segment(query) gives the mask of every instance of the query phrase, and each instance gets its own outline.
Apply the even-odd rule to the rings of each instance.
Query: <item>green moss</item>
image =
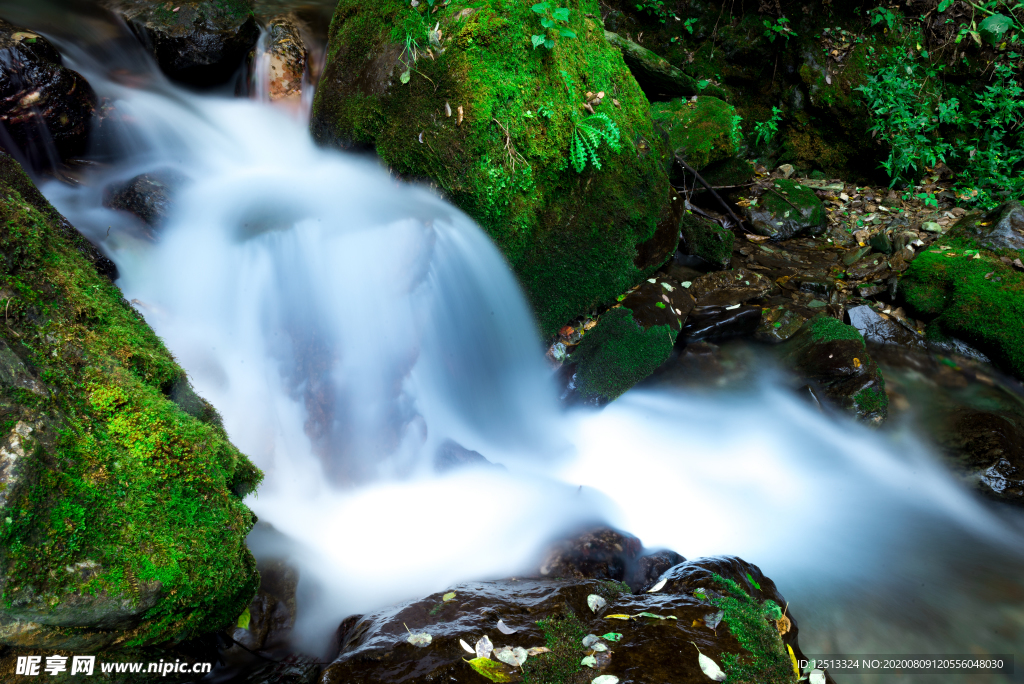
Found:
[[[0,614],[40,608],[61,611],[79,596],[103,594],[136,602],[159,581],[159,596],[140,624],[123,634],[122,645],[180,640],[227,625],[241,613],[259,585],[254,561],[243,542],[255,519],[240,498],[255,487],[262,475],[228,440],[212,407],[206,423],[188,414],[170,399],[170,392],[188,383],[183,371],[142,318],[92,266],[83,240],[49,207],[9,157],[0,157],[0,252],[0,303],[6,312],[2,338],[49,389],[43,396],[7,386],[0,387],[0,414],[7,425],[20,420],[32,425],[31,450],[5,510],[11,522],[0,527],[0,571],[4,577]],[[96,572],[70,572],[78,563],[94,567]]]
[[[552,651],[529,658],[523,665],[523,683],[528,684],[564,684],[570,681],[574,674],[581,670],[580,660],[588,653],[581,642],[587,633],[585,626],[573,612],[567,612],[553,618],[540,620],[536,623],[544,635],[546,647]]]
[[[782,617],[782,609],[773,601],[769,600],[759,603],[747,594],[735,581],[713,574],[714,580],[727,591],[726,595],[710,599],[711,603],[723,611],[722,622],[728,626],[730,632],[747,652],[747,654],[722,654],[723,669],[729,682],[768,684],[790,684],[795,677],[788,653],[774,621]]]
[[[312,131],[322,144],[371,146],[395,172],[411,179],[429,179],[491,235],[519,277],[546,335],[552,334],[565,322],[617,296],[661,265],[637,263],[637,246],[652,236],[669,196],[668,179],[653,146],[656,134],[650,121],[648,102],[623,62],[621,54],[606,42],[597,0],[568,0],[569,26],[579,38],[559,39],[554,49],[532,49],[530,35],[539,31],[539,17],[528,4],[508,0],[454,1],[427,19],[401,0],[366,3],[359,0],[340,1],[330,31],[327,65],[315,98]],[[607,94],[595,111],[609,115],[621,132],[622,151],[601,156],[602,168],[576,173],[567,162],[574,122],[587,115],[584,99],[586,92]],[[428,57],[429,31],[439,21],[444,51],[433,48]],[[406,38],[418,42],[417,58],[405,48]],[[403,85],[399,76],[408,69],[410,80]]]
[[[688,100],[677,100],[655,103],[650,109],[656,125],[666,136],[669,156],[679,153],[689,165],[699,170],[712,163],[736,155],[739,141],[734,134],[735,109],[726,102],[711,96],[697,97],[696,102]]]
[[[820,315],[810,320],[807,325],[814,341],[820,343],[838,340],[855,340],[860,342],[861,346],[865,346],[864,339],[857,329],[830,316]]]
[[[929,322],[929,337],[943,336],[959,338],[983,351],[1007,371],[1024,379],[1024,295],[1024,274],[1001,262],[999,255],[1019,257],[1021,253],[1005,250],[1000,255],[984,249],[961,229],[952,229],[950,233],[915,258],[901,282],[902,295],[912,314]],[[949,246],[949,250],[940,250],[939,246]]]
[[[684,248],[687,254],[698,256],[713,264],[726,265],[730,262],[735,238],[732,231],[715,222],[709,220],[686,211],[681,221],[680,228]]]
[[[577,365],[576,380],[576,389],[585,400],[608,401],[615,399],[635,384],[649,375],[669,357],[676,333],[667,325],[654,326],[645,331],[637,324],[629,310],[621,307],[612,309],[602,316],[597,326],[585,336],[570,357],[571,362]]]
[[[854,395],[854,400],[858,413],[863,415],[872,414],[881,414],[887,411],[888,403],[888,398],[883,388],[875,387],[868,387]]]

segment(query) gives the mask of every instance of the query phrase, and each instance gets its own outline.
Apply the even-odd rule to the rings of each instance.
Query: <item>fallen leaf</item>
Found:
[[[855,357],[854,359],[853,357],[853,366],[858,369],[861,365],[861,363],[860,359]]]
[[[645,593],[655,593],[661,590],[667,583],[667,579],[663,579],[658,582],[650,589]]]
[[[800,671],[798,661],[793,650],[791,646],[787,645],[787,649],[790,656],[792,666],[798,680],[800,676]]]
[[[723,618],[725,613],[721,610],[714,613],[710,613],[704,616],[705,625],[710,629],[715,630]]]
[[[823,671],[818,669],[814,669],[811,673],[809,677],[809,684],[826,684],[826,677]]]
[[[418,647],[426,647],[431,643],[432,639],[430,634],[423,632],[410,632],[407,637],[407,641],[411,644]]]
[[[532,657],[541,654],[550,652],[550,649],[547,647],[534,647],[527,650],[527,655]]]
[[[442,600],[443,602],[447,602],[452,600],[455,598],[456,594],[455,592],[448,592],[443,595]]]
[[[480,658],[489,658],[493,650],[493,645],[489,638],[485,635],[478,640],[475,646],[475,651],[479,659]]]
[[[467,652],[471,654],[475,654],[474,649],[464,640],[460,638],[460,644],[463,649]]]
[[[241,629],[248,630],[251,619],[250,609],[247,607],[243,613],[238,617],[237,623],[237,627]]]
[[[604,616],[605,620],[606,619],[631,620],[631,616],[624,614],[612,614]]]
[[[501,664],[488,658],[479,657],[466,661],[474,670],[488,679],[495,682],[510,682],[512,677]]]
[[[699,649],[694,642],[691,642],[698,651],[698,662],[704,674],[714,681],[725,681],[726,676],[715,661],[701,653]]]
[[[784,615],[776,621],[777,628],[779,632],[783,635],[787,633],[791,628],[791,622],[787,616]]]
[[[596,613],[599,610],[607,605],[607,601],[599,595],[592,594],[587,597],[587,603],[591,610]]]
[[[601,675],[591,680],[591,684],[618,684],[619,680],[618,678],[612,675]]]
[[[528,655],[526,650],[520,647],[503,646],[494,651],[494,657],[503,662],[514,667],[520,667],[526,660]]]
[[[596,658],[592,655],[584,657],[581,661],[581,665],[587,667],[594,668],[597,663]]]
[[[661,620],[672,619],[678,619],[674,616],[662,616],[648,612],[642,612],[637,615],[643,617],[653,618]]]
[[[446,117],[451,117],[452,113],[452,111],[449,103],[446,100],[445,105],[445,109]]]
[[[503,634],[508,635],[513,634],[517,632],[517,630],[509,627],[500,619],[497,624],[497,629]]]
[[[623,635],[620,633],[615,633],[613,632],[602,635],[602,638],[609,641],[616,642],[622,639]]]
[[[586,648],[591,648],[592,646],[600,641],[600,637],[593,634],[589,634],[582,639],[582,645]]]
[[[756,581],[748,571],[746,576],[751,585],[760,591],[761,589],[760,585]],[[858,359],[855,359],[854,362],[855,367],[859,367],[860,363]]]

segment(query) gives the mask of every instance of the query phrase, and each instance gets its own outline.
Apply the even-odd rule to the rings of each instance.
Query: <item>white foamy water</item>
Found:
[[[761,566],[790,600],[806,651],[824,653],[1006,653],[1024,641],[1020,514],[996,514],[953,481],[910,432],[885,435],[828,419],[769,383],[743,394],[630,393],[600,413],[564,413],[558,406],[529,310],[502,257],[472,221],[425,190],[399,183],[372,161],[314,148],[301,122],[257,102],[191,94],[165,83],[140,57],[102,56],[79,37],[65,35],[61,46],[115,110],[114,164],[90,173],[80,187],[44,184],[46,196],[119,265],[121,287],[188,371],[198,392],[218,407],[232,440],[264,470],[267,479],[248,505],[291,540],[281,547],[257,546],[256,553],[287,552],[301,568],[303,586],[296,645],[317,653],[343,617],[443,589],[460,580],[509,576],[529,569],[544,541],[584,523],[605,520],[639,536],[647,546],[670,547],[690,558],[708,554],[736,554]],[[134,218],[102,208],[103,188],[160,168],[187,175],[156,243],[143,237]],[[470,470],[442,477],[431,472],[436,447],[450,438],[507,466],[507,470]],[[134,66],[132,78],[110,79],[109,59]]]

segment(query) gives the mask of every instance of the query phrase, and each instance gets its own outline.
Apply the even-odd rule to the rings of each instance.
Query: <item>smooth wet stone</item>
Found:
[[[669,682],[685,684],[704,684],[709,680],[701,670],[694,642],[703,654],[730,670],[723,655],[737,654],[758,681],[787,681],[792,674],[788,647],[799,659],[804,657],[797,638],[799,630],[791,608],[786,608],[789,626],[784,635],[772,616],[781,615],[787,601],[757,567],[733,557],[713,557],[680,563],[662,573],[669,581],[659,592],[632,594],[623,586],[600,580],[526,578],[493,582],[469,582],[439,589],[436,594],[354,618],[346,629],[339,656],[323,673],[322,684],[481,682],[487,681],[469,666],[470,655],[460,647],[460,639],[472,647],[486,635],[497,649],[505,646],[522,648],[549,647],[552,652],[527,657],[521,669],[492,663],[509,680],[587,682],[600,673],[613,676],[624,682]],[[596,672],[579,663],[589,653],[582,641],[589,634],[600,636],[610,632],[622,634],[622,639],[601,642],[606,646]],[[723,596],[733,601],[713,630],[704,622],[716,614]],[[430,634],[431,642],[424,648],[408,643],[409,630]],[[607,604],[596,613],[587,605],[590,594],[600,596]],[[516,632],[505,636],[495,628],[499,619]],[[735,637],[742,632],[756,653],[748,652]],[[691,592],[703,588],[719,598],[699,598]],[[615,613],[638,616],[629,620],[606,619]],[[747,584],[748,575],[761,585],[760,591]],[[754,617],[748,623],[739,618],[741,610]],[[444,603],[442,594],[455,591],[455,598]],[[668,619],[640,617],[642,611]]]
[[[869,244],[874,250],[888,255],[893,252],[893,243],[891,233],[887,231],[880,231],[870,237]]]
[[[878,312],[872,307],[865,305],[860,305],[846,310],[850,325],[858,330],[866,341],[879,344],[892,344],[918,348],[925,348],[926,344],[922,336],[906,327],[895,318]]]
[[[978,226],[983,236],[978,242],[989,249],[1007,249],[1020,250],[1024,249],[1024,204],[1018,201],[1010,201],[996,208],[985,219],[993,224],[988,227]]]
[[[225,83],[240,67],[244,58],[255,45],[259,36],[259,27],[253,13],[254,5],[253,0],[175,0],[174,4],[149,0],[113,0],[113,5],[146,49],[153,55],[163,72],[171,79],[202,87]]]
[[[133,214],[151,229],[156,230],[163,226],[171,210],[174,192],[187,180],[181,174],[171,171],[159,171],[139,175],[122,184],[116,185],[108,189],[104,197],[104,206]],[[149,236],[153,237],[154,233],[150,231]]]
[[[888,262],[884,255],[875,253],[865,257],[848,268],[847,273],[848,277],[852,279],[858,280],[879,274],[888,267]]]
[[[694,281],[689,289],[699,307],[716,306],[730,306],[762,297],[772,289],[772,282],[761,274],[744,268],[732,270],[706,274]]]
[[[792,180],[779,178],[773,181],[771,186],[759,197],[757,203],[745,208],[748,220],[757,233],[778,240],[788,239],[800,234],[816,235],[822,232],[825,226],[825,212],[821,201],[812,189]]]
[[[821,315],[810,320],[780,348],[781,358],[801,379],[807,382],[818,401],[853,414],[865,422],[880,423],[887,417],[888,402],[884,381],[876,363],[868,355],[864,339],[856,329],[828,316]]]
[[[965,408],[957,411],[948,418],[947,427],[943,435],[943,445],[955,454],[964,469],[969,472],[968,478],[984,495],[1018,504],[1024,504],[1024,416],[1019,412],[978,411]]]
[[[806,321],[806,317],[784,305],[762,308],[762,315],[758,326],[753,338],[759,342],[771,344],[778,344],[788,339],[800,329]]]
[[[632,312],[634,320],[645,330],[660,325],[666,325],[675,332],[679,331],[690,312],[696,304],[692,295],[693,287],[689,288],[683,287],[677,280],[662,275],[658,275],[643,282],[634,290],[621,299],[621,305]]]
[[[632,578],[643,546],[638,538],[611,528],[600,527],[555,543],[547,550],[539,570],[541,576],[556,578],[601,579],[624,581]]]
[[[443,473],[463,468],[480,467],[492,468],[496,467],[505,468],[499,464],[493,463],[477,451],[468,449],[450,439],[442,443],[438,448],[434,458],[434,472]]]
[[[88,151],[90,126],[97,104],[97,97],[89,84],[80,74],[63,66],[61,57],[54,46],[43,36],[0,19],[0,147],[23,160],[36,170],[49,169],[61,161]]]
[[[758,305],[741,305],[732,308],[721,306],[695,307],[689,316],[680,334],[680,340],[688,343],[700,340],[719,340],[752,335],[759,325],[762,309]]]
[[[851,266],[858,261],[871,252],[871,246],[863,246],[851,249],[844,253],[841,260],[844,265]]]

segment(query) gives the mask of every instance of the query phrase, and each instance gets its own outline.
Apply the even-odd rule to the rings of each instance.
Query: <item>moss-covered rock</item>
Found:
[[[688,255],[697,256],[719,268],[727,268],[730,263],[735,236],[731,231],[720,224],[688,211],[682,218],[680,225],[680,250]]]
[[[330,31],[327,62],[313,105],[312,132],[320,143],[345,147],[372,147],[394,171],[408,178],[429,179],[491,235],[511,264],[532,303],[544,333],[549,336],[565,322],[613,298],[661,265],[638,260],[637,245],[651,238],[669,200],[669,185],[656,144],[647,100],[616,49],[607,44],[596,0],[570,0],[567,26],[577,37],[558,37],[553,48],[532,47],[531,37],[544,30],[529,3],[489,0],[471,3],[457,0],[429,13],[427,2],[415,8],[400,0],[371,3],[343,0],[338,5]],[[592,111],[607,116],[620,132],[621,149],[616,153],[603,141],[597,150],[600,169],[590,159],[582,173],[570,166],[570,149]],[[605,122],[590,118],[590,124],[604,131]]]
[[[667,139],[668,166],[674,165],[673,156],[678,154],[692,167],[698,171],[714,162],[735,156],[742,141],[737,128],[738,121],[735,110],[732,106],[716,97],[703,96],[693,100],[678,100],[655,103],[651,109],[655,124]]]
[[[825,213],[822,202],[811,188],[801,185],[798,181],[779,178],[759,197],[757,202],[745,208],[750,224],[757,233],[779,240],[788,239],[799,234],[817,235],[825,229]]]
[[[864,339],[855,328],[827,315],[820,315],[809,320],[780,347],[782,357],[799,376],[806,381],[817,399],[853,414],[863,421],[878,424],[886,419],[888,411],[888,397],[885,391],[885,383],[878,365],[868,355]]]
[[[701,94],[726,97],[725,90],[705,84],[703,94],[697,80],[671,65],[668,61],[644,47],[615,33],[606,31],[605,36],[609,43],[620,50],[627,65],[648,98],[651,102],[664,101]]]
[[[1024,378],[1024,273],[1012,265],[1012,260],[1024,258],[1024,251],[1005,248],[994,251],[984,248],[984,244],[998,245],[993,236],[1005,220],[1008,226],[1011,218],[1003,206],[986,216],[976,213],[968,214],[929,248],[915,258],[901,281],[902,296],[912,314],[930,323],[928,330],[930,337],[950,336],[961,339],[977,347],[1004,369],[1019,378]]]
[[[596,327],[585,335],[569,357],[571,375],[570,388],[576,398],[593,405],[602,405],[614,399],[648,376],[670,356],[675,340],[694,304],[692,296],[677,282],[660,276],[646,281],[628,295],[621,296],[622,306],[611,309],[601,316]]]
[[[5,312],[0,337],[0,643],[23,647],[94,650],[183,640],[201,632],[218,629],[236,619],[254,593],[259,579],[244,540],[255,519],[240,499],[260,481],[261,473],[229,442],[212,407],[192,392],[183,370],[115,286],[97,272],[95,250],[49,206],[12,159],[1,156],[0,171],[0,299]]]

